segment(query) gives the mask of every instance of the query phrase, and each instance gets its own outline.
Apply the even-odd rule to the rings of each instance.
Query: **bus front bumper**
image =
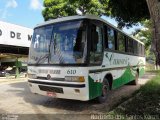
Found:
[[[62,82],[43,80],[33,80],[29,79],[28,82],[30,89],[32,93],[36,93],[41,95],[53,97],[58,98],[71,99],[85,101],[89,100],[89,95],[86,93],[88,93],[87,88],[85,83],[78,83]]]

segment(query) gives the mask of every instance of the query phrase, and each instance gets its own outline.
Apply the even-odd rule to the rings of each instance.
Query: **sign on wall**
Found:
[[[30,47],[31,40],[32,38],[33,30],[29,28],[24,27],[17,25],[4,22],[0,21],[0,44],[9,45],[17,46],[26,47]]]

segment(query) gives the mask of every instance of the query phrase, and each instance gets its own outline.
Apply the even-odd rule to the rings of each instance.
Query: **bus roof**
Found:
[[[144,45],[144,43],[130,36],[118,28],[111,24],[105,20],[99,17],[92,15],[85,15],[83,16],[78,15],[74,16],[62,17],[50,20],[43,23],[37,25],[35,28],[47,25],[54,23],[62,22],[65,21],[74,20],[83,19],[87,19],[98,20],[103,22],[107,24],[117,30],[121,32],[127,36],[135,40]]]

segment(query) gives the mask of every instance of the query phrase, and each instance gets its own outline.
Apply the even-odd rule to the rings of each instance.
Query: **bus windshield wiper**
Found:
[[[37,64],[39,64],[41,60],[42,61],[44,59],[49,58],[49,54],[47,54],[45,55],[40,57],[36,63]]]
[[[55,34],[55,36],[54,36],[53,40],[51,42],[52,45],[51,45],[50,51],[48,51],[52,53],[53,52],[54,55],[57,55],[59,59],[60,63],[64,63],[64,60],[60,49],[57,47],[57,34]],[[52,51],[52,52],[51,51]]]

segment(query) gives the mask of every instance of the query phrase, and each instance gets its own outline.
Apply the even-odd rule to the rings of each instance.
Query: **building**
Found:
[[[23,66],[27,66],[27,59],[29,51],[29,47],[31,42],[33,31],[33,29],[28,28],[13,24],[0,21],[0,68],[1,70],[9,66],[11,67],[15,67],[17,68],[16,73],[17,73],[16,76],[18,76],[19,72],[18,68],[22,67]]]

